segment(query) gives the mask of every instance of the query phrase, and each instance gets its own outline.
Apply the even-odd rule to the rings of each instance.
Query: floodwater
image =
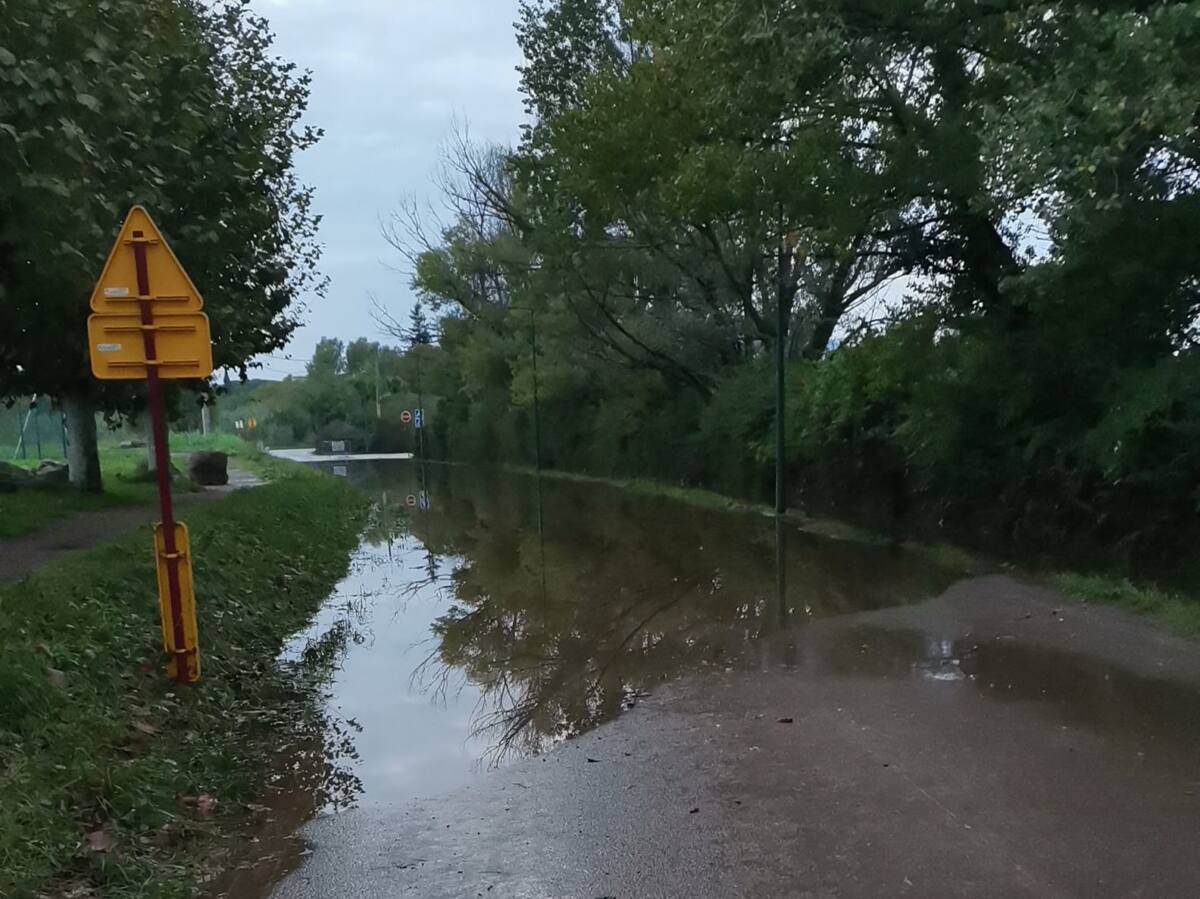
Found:
[[[263,837],[260,860],[245,863],[241,877],[218,885],[221,896],[263,896],[272,880],[299,863],[291,835],[307,817],[337,816],[350,807],[382,813],[408,802],[469,787],[498,767],[542,754],[633,707],[667,681],[688,673],[794,672],[797,677],[869,677],[951,691],[955,702],[1027,702],[1054,727],[1076,726],[1190,754],[1200,747],[1196,692],[1092,657],[1015,639],[933,634],[917,628],[860,619],[935,598],[964,575],[887,544],[824,538],[762,516],[695,507],[595,484],[452,466],[391,462],[349,465],[345,473],[376,499],[373,518],[348,575],[309,628],[285,648],[283,664],[323,651],[335,660],[325,699],[327,731],[305,778],[281,781],[273,801],[276,834]]]
[[[694,670],[763,665],[764,637],[795,627],[797,621],[914,602],[940,593],[956,575],[893,547],[814,537],[791,526],[780,535],[772,518],[692,507],[665,499],[632,495],[610,486],[451,466],[393,463],[353,466],[347,474],[376,499],[373,518],[348,575],[311,625],[284,650],[285,661],[332,634],[343,641],[329,693],[329,717],[349,751],[334,753],[343,771],[353,772],[350,789],[342,777],[328,804],[387,804],[450,789],[509,759],[537,754],[614,716],[666,679]],[[783,571],[776,562],[780,543],[785,547]]]

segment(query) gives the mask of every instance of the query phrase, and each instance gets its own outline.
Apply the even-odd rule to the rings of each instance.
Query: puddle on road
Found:
[[[1187,753],[1200,753],[1200,694],[1186,685],[1138,675],[1125,668],[1070,651],[999,637],[940,639],[920,631],[857,625],[826,634],[795,652],[799,656],[810,654],[807,670],[832,675],[867,675],[883,678],[909,678],[958,684],[992,702],[1028,703],[1063,727],[1078,726],[1146,748],[1153,743]]]
[[[460,787],[508,759],[537,754],[614,716],[665,680],[687,671],[779,667],[814,673],[917,677],[991,698],[1036,700],[1051,713],[1097,728],[1144,727],[1193,744],[1192,735],[1162,722],[1197,721],[1183,707],[1195,697],[1068,654],[1024,646],[937,640],[915,632],[849,626],[812,639],[805,622],[920,601],[940,593],[960,575],[896,548],[817,537],[764,517],[697,508],[594,484],[526,477],[454,466],[352,464],[348,475],[376,498],[376,512],[350,572],[309,629],[288,645],[284,661],[306,651],[329,651],[337,656],[325,706],[330,724],[325,756],[310,763],[328,789],[304,811],[334,813],[339,807],[394,804]],[[227,896],[261,895],[261,885],[231,889]],[[282,817],[278,825],[290,830],[303,822]]]
[[[541,531],[536,479],[457,467],[429,466],[422,476],[410,466],[375,466],[357,479],[378,498],[377,514],[355,568],[304,640],[327,630],[349,604],[359,609],[350,616],[357,642],[348,647],[332,687],[331,710],[358,729],[353,769],[364,785],[360,804],[387,803],[440,792],[509,757],[536,754],[611,717],[668,677],[703,667],[760,663],[753,649],[760,639],[799,618],[814,618],[917,601],[939,593],[955,575],[894,548],[818,538],[793,529],[786,535],[785,600],[780,601],[775,522],[761,517],[695,508],[666,500],[635,496],[607,486],[549,479],[541,483]]]
[[[321,801],[329,812],[344,806],[387,804],[450,790],[509,758],[536,754],[617,714],[665,679],[692,669],[762,664],[756,650],[761,638],[806,619],[919,601],[942,591],[956,575],[899,549],[812,536],[790,526],[781,534],[772,518],[698,508],[593,484],[535,478],[453,466],[383,463],[352,465],[349,474],[376,502],[375,512],[347,576],[310,625],[284,648],[283,663],[306,653],[334,653],[334,673],[327,691],[328,747]],[[786,546],[784,567],[777,566],[777,541]]]

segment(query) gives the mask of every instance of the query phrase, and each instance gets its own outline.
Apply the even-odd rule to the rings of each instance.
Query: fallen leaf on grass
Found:
[[[194,809],[199,816],[204,817],[211,817],[215,812],[218,804],[218,800],[210,795],[206,794],[202,794],[198,796],[184,796],[180,798],[180,804],[187,808]]]
[[[111,850],[115,844],[113,837],[106,831],[101,829],[88,833],[86,837],[87,845],[90,851],[97,852],[107,852]]]
[[[46,676],[49,683],[55,687],[62,688],[66,688],[66,676],[64,672],[55,668],[48,667],[46,670]]]

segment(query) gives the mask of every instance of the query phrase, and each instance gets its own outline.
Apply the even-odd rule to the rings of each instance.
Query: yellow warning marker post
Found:
[[[192,683],[200,679],[198,633],[190,551],[186,525],[174,520],[171,492],[169,451],[162,396],[162,379],[191,379],[208,377],[213,369],[210,331],[201,296],[144,208],[136,205],[129,212],[92,296],[88,330],[92,372],[97,379],[146,380],[152,425],[162,519],[153,529],[163,646],[170,657],[167,672],[178,681]]]

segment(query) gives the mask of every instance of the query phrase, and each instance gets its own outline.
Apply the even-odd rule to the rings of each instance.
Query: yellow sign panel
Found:
[[[96,314],[89,317],[88,328],[90,355],[93,374],[97,379],[145,379],[148,368],[146,335],[152,335],[155,365],[162,379],[207,378],[213,370],[212,349],[208,318],[202,313],[178,314],[155,314],[151,325],[143,325],[141,315],[135,310],[127,314]]]
[[[172,677],[192,684],[200,679],[200,666],[195,597],[187,526],[177,522],[175,526],[175,553],[173,559],[177,570],[179,615],[177,620],[173,608],[169,579],[169,567],[173,557],[166,550],[165,532],[161,523],[154,525],[154,539],[161,624],[164,650],[172,657],[167,669]],[[185,666],[184,676],[180,677],[176,668],[181,661]]]
[[[91,299],[91,310],[100,313],[135,313],[139,310],[138,299],[150,299],[155,307],[155,314],[198,312],[204,307],[201,296],[145,209],[135,205],[130,211],[109,256]],[[144,245],[145,270],[140,277],[134,245]],[[144,295],[139,291],[143,288],[148,288]]]

